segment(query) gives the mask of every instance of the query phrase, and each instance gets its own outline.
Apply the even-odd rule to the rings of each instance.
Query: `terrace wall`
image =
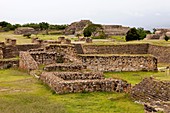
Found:
[[[123,56],[115,55],[80,55],[80,59],[82,60],[83,64],[87,65],[87,68],[90,69],[98,71],[153,71],[157,70],[157,59],[154,57],[150,55],[121,55]]]
[[[150,45],[149,44],[148,53],[148,54],[152,54],[153,55],[157,58],[159,63],[170,63],[170,47],[164,46]]]
[[[83,50],[84,54],[147,54],[148,50],[149,44],[124,44],[124,45],[122,44],[120,45],[82,45]]]

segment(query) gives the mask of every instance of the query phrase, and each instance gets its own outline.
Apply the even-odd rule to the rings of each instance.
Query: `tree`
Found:
[[[0,25],[3,29],[3,27],[7,27],[8,24],[11,24],[5,21],[1,21],[3,22],[0,22]]]
[[[166,40],[164,41],[168,41],[170,38],[170,36],[169,38],[166,34],[164,39]]]
[[[145,30],[143,29],[145,28],[140,28],[142,27],[138,28],[137,27],[137,31],[139,35],[139,40],[143,40],[146,36],[147,34]]]
[[[95,37],[97,33],[104,31],[103,30],[102,26],[99,24],[92,24],[88,25],[84,30],[83,33],[84,37],[91,37],[89,36]]]
[[[137,29],[136,28],[132,28],[127,32],[126,37],[126,41],[139,40],[140,38],[140,36]]]
[[[41,30],[46,30],[46,34],[48,34],[48,32],[49,24],[46,22],[43,22],[39,23],[39,25]]]

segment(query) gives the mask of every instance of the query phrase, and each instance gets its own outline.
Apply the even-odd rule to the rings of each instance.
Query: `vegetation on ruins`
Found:
[[[84,30],[83,33],[84,37],[92,37],[94,39],[105,39],[106,37],[105,33],[103,31],[102,25],[98,24],[92,24],[88,25]]]

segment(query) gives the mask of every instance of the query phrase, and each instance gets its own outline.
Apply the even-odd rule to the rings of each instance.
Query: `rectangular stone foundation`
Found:
[[[41,74],[40,79],[41,80],[54,90],[57,94],[73,93],[80,92],[94,92],[98,91],[113,92],[122,92],[127,91],[130,87],[130,85],[126,82],[121,80],[113,79],[97,79],[89,80],[91,79],[81,80],[65,80],[57,76],[53,73],[49,72],[45,72]]]

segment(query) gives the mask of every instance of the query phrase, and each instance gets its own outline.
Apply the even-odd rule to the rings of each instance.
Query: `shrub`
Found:
[[[89,36],[95,37],[96,35],[97,34],[102,31],[103,31],[103,29],[101,25],[99,24],[92,24],[88,25],[84,30],[83,33],[84,37],[91,37]]]
[[[136,28],[132,28],[127,32],[126,37],[126,41],[139,40],[139,36],[140,37],[138,32]]]
[[[170,36],[169,38],[166,34],[164,39],[166,40],[164,41],[168,41],[170,38]]]
[[[23,34],[24,37],[31,38],[31,34]]]

